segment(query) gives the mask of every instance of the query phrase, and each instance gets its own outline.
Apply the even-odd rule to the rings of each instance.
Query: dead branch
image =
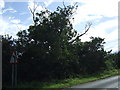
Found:
[[[70,42],[71,43],[72,43],[78,39],[82,36],[86,34],[89,30],[92,24],[93,23],[88,22],[90,23],[86,24],[85,28],[85,32],[79,35],[78,33],[78,35],[75,39]]]
[[[88,23],[85,27],[85,32],[78,36],[80,37],[87,33],[90,28],[92,24],[93,23]]]
[[[35,12],[38,6],[35,7],[35,1],[34,4],[33,11],[29,6],[29,9],[33,17],[33,20],[35,24]]]
[[[65,3],[64,5],[64,1],[63,4],[64,8],[66,8]]]

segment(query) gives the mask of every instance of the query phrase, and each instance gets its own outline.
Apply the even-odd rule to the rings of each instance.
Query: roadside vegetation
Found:
[[[65,6],[63,3],[63,7],[59,7],[55,10],[57,11],[52,12],[46,9],[46,10],[38,12],[32,11],[30,8],[32,15],[33,13],[33,25],[30,25],[28,29],[26,30],[22,30],[17,33],[18,39],[13,39],[12,36],[6,35],[2,36],[2,44],[3,42],[2,51],[2,56],[3,62],[2,60],[3,78],[3,87],[7,87],[7,86],[11,85],[11,64],[9,64],[11,56],[14,51],[18,51],[18,86],[16,87],[21,88],[27,87],[36,88],[55,88],[68,87],[77,84],[99,79],[118,74],[118,69],[120,69],[120,62],[119,55],[120,57],[120,52],[112,53],[110,52],[113,50],[106,51],[104,48],[104,43],[105,45],[104,39],[106,38],[94,37],[90,37],[91,41],[81,42],[81,37],[88,32],[92,24],[91,23],[87,23],[85,27],[85,29],[82,34],[78,33],[73,27],[72,22],[71,24],[72,19],[74,22],[74,14],[78,7],[75,3],[72,7],[71,5]]]
[[[102,73],[98,72],[100,73],[95,73],[91,75],[80,75],[79,77],[73,78],[69,78],[61,80],[57,80],[59,79],[55,80],[53,78],[53,80],[45,82],[38,82],[34,81],[29,83],[23,83],[25,84],[22,83],[17,86],[17,88],[33,88],[34,89],[35,88],[40,89],[53,88],[57,88],[61,89],[64,88],[68,88],[74,85],[85,83],[97,80],[102,79],[113,76],[118,75],[118,70],[117,69],[113,69],[113,70],[101,72]]]

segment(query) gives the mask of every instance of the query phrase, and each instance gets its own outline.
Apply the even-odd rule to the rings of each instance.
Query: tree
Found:
[[[49,77],[49,78],[54,77],[60,78],[69,77],[70,74],[74,71],[73,67],[74,65],[78,63],[78,59],[77,54],[74,54],[75,50],[72,48],[76,48],[72,45],[74,44],[80,40],[79,37],[80,37],[86,33],[89,29],[91,25],[92,24],[88,24],[84,33],[80,35],[78,34],[76,30],[73,29],[73,26],[71,22],[69,21],[74,18],[72,17],[78,6],[76,4],[72,6],[71,5],[67,6],[63,5],[65,6],[63,8],[58,6],[57,10],[53,12],[50,11],[46,9],[45,11],[41,11],[38,13],[33,13],[36,11],[31,11],[34,16],[33,17],[34,25],[29,26],[29,29],[18,32],[18,40],[17,45],[20,50],[21,50],[20,53],[22,53],[22,57],[20,57],[22,62],[31,63],[28,65],[24,65],[32,71],[29,71],[29,75],[34,72],[31,70],[35,70],[34,74],[37,80],[39,78],[39,79]],[[24,74],[27,70],[27,68],[25,72],[24,70]],[[32,76],[30,76],[31,78],[32,80]],[[30,66],[32,65],[33,67]]]
[[[108,54],[106,59],[107,59],[106,63],[107,67],[108,70],[113,69],[118,69],[120,66],[119,60],[120,60],[119,58],[120,52],[116,52],[114,53],[110,53]]]
[[[107,52],[105,51],[103,46],[105,42],[103,41],[105,40],[99,37],[91,37],[91,41],[87,42],[87,41],[80,44],[78,48],[78,52],[77,50],[79,58],[80,62],[79,60],[80,64],[81,72],[88,73],[99,72],[97,71],[104,70],[106,68],[105,59],[105,58],[107,54]]]

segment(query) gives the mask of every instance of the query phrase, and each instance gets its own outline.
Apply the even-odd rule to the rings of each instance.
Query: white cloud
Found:
[[[2,17],[0,17],[0,29],[1,27],[0,33],[1,35],[5,34],[5,31],[7,27],[5,26],[8,26],[8,23],[4,21]]]
[[[55,1],[56,0],[43,0],[44,3],[47,8],[51,3]]]
[[[8,34],[14,37],[14,38],[18,38],[17,37],[16,35],[19,30],[27,29],[29,27],[24,25],[13,23],[9,23],[11,22],[6,21],[2,18],[0,18],[0,26],[1,30],[0,31],[0,35],[3,35]],[[13,21],[14,21],[14,20],[13,19]]]
[[[46,7],[47,7],[53,2],[62,2],[58,0],[57,1],[55,0],[29,0],[29,2],[43,2],[45,6]]]
[[[27,12],[24,12],[20,13],[20,15],[24,15],[28,13]]]
[[[5,5],[4,0],[0,0],[0,14],[2,14],[2,7],[3,9]]]
[[[106,42],[114,40],[118,40],[118,30],[116,28],[115,31],[114,29],[112,33],[111,31],[111,33],[106,35],[106,41],[105,39]]]
[[[97,26],[94,26],[90,28],[90,30],[87,32],[87,35],[84,35],[83,37],[80,38],[83,39],[83,42],[84,40],[90,40],[88,39],[90,36],[94,36],[94,37],[102,37],[102,38],[106,38],[106,39],[110,37],[111,37],[111,39],[112,39],[111,35],[113,35],[113,39],[115,34],[117,34],[118,33],[117,30],[113,30],[113,32],[111,32],[110,34],[106,33],[109,32],[108,30],[109,30],[109,28],[111,28],[116,26],[117,27],[117,20],[115,19],[115,20],[110,20],[110,21],[107,21],[97,25]],[[108,41],[109,39],[107,40]],[[107,30],[108,29],[108,30]],[[117,35],[116,35],[117,36]]]
[[[12,13],[18,12],[14,9],[12,8],[6,8],[8,9],[4,9],[3,12],[4,13],[8,12],[8,11]]]
[[[118,40],[114,40],[110,42],[107,42],[105,45],[105,50],[110,51],[108,50],[112,50],[112,52],[117,52],[118,50]]]
[[[8,12],[13,13],[18,12],[14,9],[12,8],[8,8],[6,9],[1,9],[0,14],[3,14],[7,12],[8,14]]]
[[[117,19],[113,19],[115,20],[109,20],[100,24],[96,25],[98,26],[91,27],[89,31],[88,30],[87,34],[81,37],[81,41],[88,41],[91,39],[89,37],[93,36],[94,37],[98,37],[105,38],[105,43],[106,41],[105,48],[105,49],[110,50],[109,48],[113,49],[113,53],[115,49],[116,51],[118,48],[116,45],[119,45],[117,44],[115,45],[115,44],[118,40],[118,29],[113,29],[111,33],[108,33],[110,28],[115,27],[117,27],[118,23],[117,24]],[[110,43],[112,44],[107,44]],[[116,42],[113,42],[114,41]]]
[[[10,21],[15,24],[21,23],[20,22],[20,20],[19,19],[15,19]]]
[[[0,0],[0,8],[4,8],[5,4],[4,6],[4,0]]]
[[[71,3],[79,1],[78,2],[82,3],[83,4],[79,6],[76,13],[77,13],[75,16],[75,22],[73,23],[77,24],[83,21],[89,21],[102,18],[103,16],[106,17],[113,17],[118,16],[118,0],[71,0]],[[93,15],[94,16],[89,16],[89,15]],[[79,21],[78,19],[79,17]]]
[[[11,16],[7,18],[10,20],[12,20],[16,17]]]

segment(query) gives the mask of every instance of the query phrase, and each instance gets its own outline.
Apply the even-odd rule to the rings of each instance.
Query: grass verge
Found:
[[[114,69],[114,70],[105,71],[102,73],[98,73],[90,75],[84,76],[80,78],[72,78],[61,80],[55,80],[48,82],[32,82],[21,84],[18,85],[17,88],[36,88],[40,89],[49,88],[64,88],[69,87],[75,85],[84,83],[97,80],[105,78],[116,75],[118,75],[118,70]]]

